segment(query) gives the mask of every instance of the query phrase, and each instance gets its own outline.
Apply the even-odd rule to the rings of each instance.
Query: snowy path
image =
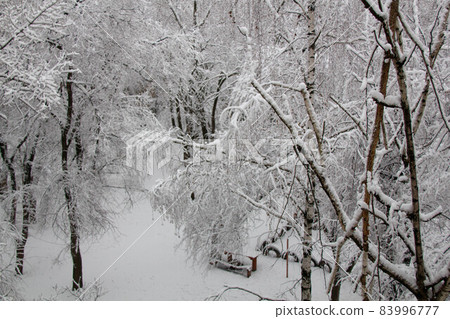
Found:
[[[248,289],[266,297],[274,298],[293,299],[293,295],[287,294],[283,296],[281,294],[292,286],[294,280],[300,277],[300,263],[290,263],[290,279],[285,279],[285,260],[262,256],[258,257],[258,270],[249,278],[214,268],[204,269],[187,262],[186,253],[181,247],[178,251],[174,248],[179,241],[172,224],[158,220],[133,247],[104,274],[100,280],[102,295],[99,300],[201,300],[217,294],[226,286],[237,286]],[[20,285],[22,295],[26,300],[45,299],[71,300],[75,299],[68,291],[60,293],[70,285],[71,273],[70,256],[62,240],[47,232],[39,235],[32,235],[27,246],[26,272]],[[107,234],[94,244],[82,245],[85,282],[86,288],[107,269],[158,217],[152,214],[149,203],[143,200],[134,206],[131,212],[122,214],[116,218],[117,232]],[[324,290],[323,273],[321,269],[313,268],[313,300],[327,300]],[[223,300],[254,300],[258,298],[245,293],[235,290],[225,293]],[[349,295],[345,294],[342,299],[348,301]],[[350,296],[350,300],[358,297]],[[298,295],[300,288],[296,287]]]

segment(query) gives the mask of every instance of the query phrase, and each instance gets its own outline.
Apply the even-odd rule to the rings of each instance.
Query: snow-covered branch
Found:
[[[373,90],[369,92],[369,96],[376,102],[386,107],[393,108],[401,108],[401,101],[399,96],[392,96],[392,95],[384,97],[381,93],[375,90]]]
[[[295,223],[295,221],[288,213],[286,217],[270,208],[256,201],[241,191],[239,190],[234,189],[234,187],[230,186],[231,191],[236,194],[240,196],[256,208],[264,210],[264,211],[270,215],[279,219],[284,220],[291,223]]]
[[[185,29],[184,28],[183,23],[182,25],[181,20],[176,11],[172,2],[173,1],[169,1],[168,4],[171,11],[177,23],[181,30]]]
[[[61,1],[62,0],[56,0],[45,7],[33,18],[26,24],[17,30],[14,34],[14,35],[9,38],[4,44],[0,45],[0,51],[4,49],[6,47],[18,36],[22,33],[28,28],[32,25],[44,14],[51,8]]]
[[[356,126],[363,135],[363,136],[367,137],[367,135],[362,126],[361,122],[357,119],[343,106],[332,96],[330,96],[330,98],[339,108],[343,110],[345,114],[350,117],[350,118],[356,125]]]
[[[258,92],[262,97],[271,107],[275,112],[283,123],[289,130],[293,136],[297,137],[298,135],[297,129],[294,125],[292,115],[286,115],[281,108],[277,103],[259,83],[255,78],[251,82],[252,85]]]
[[[435,210],[431,212],[426,214],[422,213],[421,212],[420,218],[422,222],[428,222],[435,218],[443,213],[443,209],[440,205],[439,207],[435,209]]]
[[[373,4],[371,0],[361,0],[364,5],[372,14],[376,19],[383,23],[387,20],[388,16],[386,13],[377,8],[375,4]]]
[[[301,83],[298,87],[294,87],[278,82],[270,82],[269,84],[289,89],[295,91],[300,92],[302,95],[307,113],[311,124],[313,128],[319,148],[319,151],[322,157],[322,139],[323,133],[321,129],[317,119],[317,115],[312,105],[310,95],[304,83]]]

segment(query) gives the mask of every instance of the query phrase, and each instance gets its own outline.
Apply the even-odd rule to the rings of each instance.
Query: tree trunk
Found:
[[[428,300],[424,283],[426,278],[423,254],[421,235],[420,210],[419,197],[419,189],[417,175],[415,155],[415,150],[413,138],[412,122],[408,99],[406,81],[406,75],[400,62],[396,61],[395,65],[397,70],[397,77],[401,95],[401,104],[403,113],[406,144],[406,148],[408,159],[410,175],[411,198],[412,202],[413,210],[408,216],[412,223],[415,245],[415,253],[416,279],[419,292],[420,290],[419,300]]]
[[[23,209],[22,226],[21,237],[16,242],[16,273],[19,275],[23,275],[24,267],[25,247],[27,242],[30,223],[35,222],[36,218],[36,201],[33,194],[31,193],[29,188],[33,182],[33,178],[32,169],[36,152],[37,140],[39,137],[38,133],[34,141],[29,154],[25,154],[23,165],[23,190],[22,205]]]
[[[176,99],[175,103],[176,117],[176,121],[177,125],[181,132],[182,131],[183,131],[182,117],[181,112],[181,107],[178,99]]]
[[[82,262],[82,258],[80,248],[80,240],[78,232],[78,225],[76,217],[76,209],[70,190],[66,189],[65,195],[68,206],[69,211],[70,233],[70,248],[73,265],[72,286],[72,290],[77,290],[83,287]]]
[[[373,128],[368,151],[366,166],[366,181],[364,192],[364,201],[367,207],[370,207],[370,202],[371,196],[367,188],[368,178],[372,178],[374,164],[375,160],[376,150],[379,140],[382,121],[383,123],[384,106],[380,104],[377,104],[374,126]],[[368,263],[369,233],[369,212],[367,209],[363,209],[362,215],[363,223],[363,247],[362,264],[361,287],[363,300],[368,302],[369,298],[367,288]],[[387,86],[389,75],[390,61],[386,53],[383,60],[380,82],[380,93],[384,96],[386,96]]]
[[[378,103],[377,106],[374,125],[371,138],[367,157],[366,168],[366,182],[364,192],[364,201],[367,207],[370,207],[371,196],[367,188],[368,178],[372,178],[377,145],[378,145],[381,129],[383,122],[384,110],[384,106]],[[367,288],[368,265],[369,229],[369,212],[367,209],[363,209],[362,220],[363,218],[363,247],[362,264],[361,287],[363,300],[368,301],[369,299]],[[385,97],[387,92],[387,85],[389,77],[390,63],[389,53],[385,52],[382,64],[379,92]],[[390,28],[394,30],[398,14],[398,1],[393,1],[391,5],[389,18],[390,24]]]
[[[8,181],[7,173],[0,170],[0,195],[3,195],[7,190],[7,179]]]
[[[310,97],[312,104],[315,105],[315,74],[316,66],[315,62],[316,46],[316,40],[315,18],[316,0],[309,0],[308,3],[308,30],[307,34],[308,42],[308,64],[307,62],[308,67],[306,77],[306,84]]]
[[[71,141],[69,137],[69,132],[72,127],[74,109],[73,108],[73,100],[72,79],[73,73],[69,72],[67,76],[66,88],[67,94],[67,105],[66,122],[61,131],[61,153],[62,169],[64,180],[64,190],[70,228],[70,248],[73,265],[72,286],[72,290],[77,290],[83,287],[82,264],[82,260],[80,248],[80,240],[78,230],[78,223],[76,209],[76,203],[74,198],[68,181],[67,181],[69,174],[69,167],[68,158]],[[78,141],[76,141],[76,145],[77,167],[79,168],[80,147]],[[75,133],[77,136],[79,127],[75,127]]]
[[[301,267],[302,280],[301,285],[301,301],[311,301],[312,282],[311,281],[311,265],[312,243],[312,226],[315,212],[313,195],[311,189],[306,195],[306,208],[304,213],[303,224],[303,255]]]
[[[27,192],[25,192],[23,196],[23,222],[22,227],[21,236],[16,242],[16,272],[18,275],[22,275],[24,270],[24,266],[25,248],[28,238],[30,221],[35,212],[35,207],[36,209],[34,198],[33,200],[32,195]]]
[[[213,103],[211,114],[211,135],[212,137],[215,133],[216,129],[216,114],[220,91],[223,84],[227,78],[225,75],[224,77],[220,78],[218,82],[218,85],[216,91],[216,96]]]
[[[413,139],[413,126],[407,88],[407,77],[404,68],[404,62],[402,48],[401,32],[400,32],[397,19],[393,21],[398,15],[399,0],[393,0],[391,7],[391,11],[389,24],[392,36],[390,40],[394,53],[394,64],[397,75],[397,81],[400,93],[406,144],[406,151],[408,159],[410,178],[412,208],[412,212],[408,216],[412,224],[415,247],[416,282],[418,289],[417,300],[428,300],[425,285],[426,275],[421,234],[420,210],[419,195],[419,190],[416,165],[414,140]],[[385,30],[388,39],[388,30]]]
[[[10,184],[9,182],[9,187],[12,193],[13,197],[11,203],[9,220],[12,227],[15,227],[16,223],[17,205],[16,193],[17,189],[17,183],[15,169],[13,164],[13,160],[14,156],[10,158],[8,156],[8,147],[7,143],[0,140],[0,154],[5,164],[8,171],[9,178]]]
[[[342,276],[342,272],[340,268],[339,268],[336,273],[334,281],[331,292],[331,300],[334,301],[339,301],[340,297],[341,282]]]
[[[177,127],[176,122],[176,115],[177,117],[175,110],[175,108],[172,102],[169,102],[170,107],[171,119],[171,124],[173,128]]]

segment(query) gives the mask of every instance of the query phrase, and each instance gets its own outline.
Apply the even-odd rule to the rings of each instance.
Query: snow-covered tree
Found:
[[[0,78],[2,82],[0,98],[4,107],[1,111],[0,151],[2,162],[2,173],[6,171],[8,178],[8,191],[3,201],[9,215],[9,223],[21,233],[16,242],[16,273],[23,274],[24,253],[30,225],[35,219],[42,225],[51,225],[55,231],[68,235],[70,251],[73,261],[73,290],[83,288],[81,251],[80,246],[82,238],[98,236],[110,227],[110,213],[114,211],[114,201],[106,198],[111,192],[104,177],[114,170],[121,170],[126,174],[127,170],[123,168],[124,137],[141,129],[135,123],[143,123],[153,116],[146,106],[138,107],[124,98],[130,74],[136,75],[123,58],[121,47],[116,43],[128,39],[124,30],[131,30],[126,21],[117,24],[117,19],[130,19],[133,14],[127,1],[118,1],[113,4],[84,3],[79,1],[31,1],[17,2],[12,1],[3,3],[5,11],[1,16],[2,32],[0,56]],[[103,12],[110,12],[107,19],[102,19]]]
[[[323,246],[331,246],[334,267],[329,285],[330,291],[347,277],[360,287],[363,299],[415,298],[430,300],[441,300],[447,298],[449,254],[445,243],[436,241],[443,228],[448,232],[445,202],[449,184],[442,179],[448,174],[443,168],[448,160],[448,111],[445,92],[446,63],[443,52],[448,50],[445,40],[448,23],[449,4],[430,1],[423,4],[431,10],[420,13],[416,2],[348,1],[345,6],[316,1],[316,37],[310,25],[308,38],[308,3],[311,12],[314,2],[296,1],[280,4],[266,0],[262,17],[280,22],[275,32],[256,45],[258,36],[251,27],[235,26],[246,39],[245,58],[233,88],[228,108],[222,114],[224,132],[214,144],[229,136],[256,141],[269,137],[287,139],[292,147],[282,159],[259,149],[260,161],[244,156],[248,168],[267,178],[266,172],[276,172],[271,185],[256,182],[239,190],[238,180],[233,188],[255,208],[280,216],[284,205],[273,205],[272,198],[279,202],[288,199],[297,204],[286,207],[289,212],[308,211],[308,199],[303,194],[309,185],[303,181],[316,178],[314,200],[319,232],[315,247],[322,255],[330,253]],[[288,192],[287,176],[304,182],[297,192]],[[253,190],[261,187],[270,195],[259,197]],[[255,62],[254,50],[260,50],[260,69]],[[240,154],[253,154],[250,150],[242,148]],[[395,281],[398,290],[389,290]],[[296,164],[302,164],[303,168],[295,171]]]

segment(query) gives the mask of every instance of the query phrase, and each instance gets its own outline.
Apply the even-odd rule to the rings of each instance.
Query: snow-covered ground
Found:
[[[300,263],[289,262],[289,278],[285,278],[286,261],[266,256],[258,256],[258,270],[249,278],[209,266],[203,267],[190,263],[184,248],[175,248],[180,241],[172,224],[161,219],[157,221],[158,215],[153,213],[149,201],[143,198],[129,210],[115,217],[116,230],[108,233],[95,243],[82,243],[85,288],[87,288],[99,277],[98,283],[85,294],[91,298],[100,291],[99,300],[204,300],[220,293],[227,287],[240,287],[272,299],[298,299],[288,291],[300,277]],[[32,232],[26,250],[25,274],[19,284],[21,296],[27,300],[72,300],[77,298],[69,291],[71,276],[71,258],[64,240],[56,238],[50,231],[41,233]],[[323,269],[313,268],[313,300],[328,300],[325,290]],[[222,295],[221,300],[258,300],[257,297],[239,290],[229,290]],[[341,291],[341,300],[359,300],[358,296],[351,293],[351,286],[346,282]],[[249,250],[253,249],[256,238],[251,238]],[[300,285],[293,290],[300,296]],[[131,244],[144,233],[144,235],[130,248]],[[254,250],[254,256],[261,253]]]

